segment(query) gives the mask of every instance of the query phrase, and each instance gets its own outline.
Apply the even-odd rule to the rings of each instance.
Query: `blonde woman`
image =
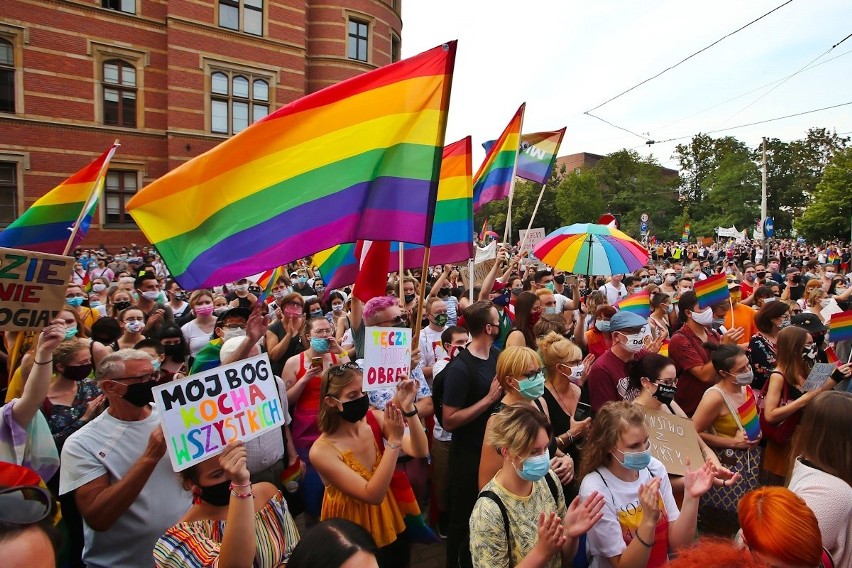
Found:
[[[814,288],[807,294],[807,307],[805,312],[809,312],[817,316],[822,323],[826,323],[821,313],[822,310],[829,305],[831,299],[825,291],[821,288]]]

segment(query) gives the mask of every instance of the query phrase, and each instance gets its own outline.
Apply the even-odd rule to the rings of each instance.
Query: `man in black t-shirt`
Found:
[[[445,370],[442,427],[453,434],[449,456],[449,469],[454,477],[450,487],[450,522],[447,545],[447,568],[459,566],[459,552],[469,559],[469,550],[467,546],[468,522],[479,493],[478,482],[479,464],[487,421],[496,403],[501,399],[503,394],[496,377],[496,366],[498,351],[492,346],[500,331],[500,321],[497,310],[490,301],[476,301],[464,311],[464,318],[472,339],[466,350],[459,354]],[[468,561],[461,565],[471,565]]]

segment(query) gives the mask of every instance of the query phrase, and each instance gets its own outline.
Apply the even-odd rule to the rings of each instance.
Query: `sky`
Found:
[[[852,101],[852,37],[830,49],[852,32],[852,3],[848,0],[795,0],[669,71],[595,110],[594,114],[641,136],[630,134],[583,114],[610,98],[651,77],[786,2],[782,0],[715,0],[711,2],[661,0],[635,1],[598,0],[590,2],[550,0],[402,0],[402,57],[408,57],[452,39],[459,40],[446,139],[448,143],[471,134],[475,145],[474,170],[485,156],[480,144],[499,135],[521,103],[526,102],[524,133],[568,128],[559,155],[586,152],[604,155],[625,148],[655,157],[663,166],[678,169],[672,156],[677,143],[688,143],[694,134],[728,128]],[[711,134],[715,137],[734,136],[753,148],[760,144],[762,136],[789,141],[804,138],[809,127],[825,127],[847,136],[852,135],[852,106],[848,106]],[[813,61],[813,66],[779,85],[768,85],[800,70]]]

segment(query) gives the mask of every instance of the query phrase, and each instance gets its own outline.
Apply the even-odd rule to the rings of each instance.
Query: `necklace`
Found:
[[[558,389],[555,383],[552,383],[552,389],[557,396],[562,407],[564,411],[568,414],[570,419],[570,411],[568,405],[565,401]],[[573,389],[570,389],[571,385],[569,381],[569,390],[573,393]]]

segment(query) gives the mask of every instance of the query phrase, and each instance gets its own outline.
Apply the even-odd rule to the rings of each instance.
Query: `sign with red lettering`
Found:
[[[401,375],[410,375],[412,332],[410,328],[379,327],[367,327],[365,334],[364,368],[363,377],[363,391],[370,391],[395,386]]]
[[[76,259],[71,257],[0,247],[0,331],[43,329],[56,316],[65,302],[65,294]]]
[[[271,369],[268,354],[259,355],[155,387],[153,392],[173,468],[177,472],[221,453],[229,442],[238,439],[246,441],[272,429],[279,429],[284,419],[276,381]]]

